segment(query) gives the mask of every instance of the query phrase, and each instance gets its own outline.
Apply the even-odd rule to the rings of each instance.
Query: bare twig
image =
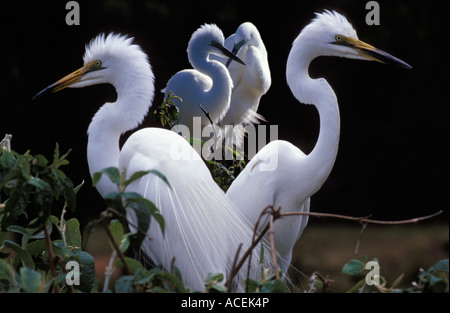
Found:
[[[115,250],[113,250],[111,254],[110,260],[108,265],[105,270],[105,279],[103,288],[103,292],[104,292],[108,291],[109,287],[109,283],[112,276],[115,270],[114,263],[114,261],[117,255],[117,251]]]
[[[198,104],[198,105],[208,119],[212,127],[214,134],[214,138],[217,138],[217,135],[215,131],[214,124],[210,116],[210,113],[205,110],[201,104]],[[214,145],[210,147],[211,152],[214,153],[215,142]]]
[[[198,105],[203,112],[210,122],[210,123],[213,127],[214,124],[210,116],[210,113],[205,110],[201,104],[198,104]]]
[[[362,228],[358,237],[358,240],[357,240],[354,253],[357,254],[359,249],[360,242],[362,237],[362,235],[368,224],[369,223],[362,223]]]
[[[443,212],[442,210],[430,215],[411,219],[395,221],[372,220],[368,217],[354,217],[337,214],[310,212],[292,212],[280,213],[281,207],[275,209],[271,204],[262,211],[254,228],[254,239],[249,247],[243,255],[239,262],[234,266],[231,272],[232,273],[225,284],[228,288],[237,272],[240,270],[247,258],[249,258],[248,275],[250,271],[251,254],[256,245],[260,242],[275,220],[281,217],[300,215],[335,218],[360,222],[361,223],[383,224],[386,225],[396,225],[414,223],[435,217]],[[264,228],[261,231],[256,239],[255,238],[259,224],[263,216],[269,213],[273,215]]]
[[[112,208],[108,208],[103,212],[106,213],[111,212],[115,214],[127,222],[128,224],[129,225],[136,229],[136,230],[142,234],[144,234],[149,240],[153,240],[153,238],[145,232],[138,227],[138,226],[127,219],[127,217],[116,210]]]
[[[232,284],[231,282],[236,273],[235,268],[236,270],[236,265],[239,255],[240,251],[242,247],[242,243],[241,242],[238,246],[238,248],[234,258],[230,273],[229,277],[231,278],[224,284],[227,286],[227,292],[229,293],[231,292]],[[231,283],[228,283],[229,282]]]
[[[122,263],[123,263],[125,275],[128,275],[132,273],[130,269],[120,248],[115,240],[113,235],[111,232],[111,231],[108,226],[108,223],[106,223],[107,217],[105,217],[105,223],[103,223],[104,228],[107,235],[114,248],[117,252],[117,254]],[[103,212],[102,215],[104,214]]]
[[[254,234],[252,243],[243,255],[239,262],[234,267],[232,271],[233,275],[230,275],[224,286],[229,286],[234,278],[236,274],[241,268],[247,259],[248,257],[249,259],[248,273],[249,275],[251,260],[251,254],[256,245],[261,241],[265,234],[269,230],[270,224],[269,226],[269,222],[259,234],[255,240],[255,238],[260,221],[262,217],[266,214],[270,213],[274,215],[274,220],[279,217],[279,212],[280,208],[275,211],[271,205],[265,208],[261,214],[254,228]],[[245,288],[248,289],[248,286]]]
[[[443,211],[441,210],[437,212],[427,216],[419,217],[411,219],[394,221],[374,220],[367,217],[354,217],[336,214],[327,213],[307,212],[292,212],[280,213],[280,217],[287,216],[300,215],[304,215],[320,217],[326,217],[342,219],[346,220],[357,221],[363,223],[379,224],[390,225],[396,225],[414,223],[435,217],[435,216],[440,215]]]
[[[11,145],[12,135],[10,134],[5,134],[5,135],[4,139],[1,140],[0,145],[0,154],[3,150],[7,151],[11,151]]]
[[[59,227],[60,232],[63,242],[64,246],[67,246],[66,241],[65,231],[66,229],[66,224],[64,218],[64,216],[66,212],[66,203],[63,207],[60,220]]]
[[[174,269],[175,259],[177,258],[173,257],[171,261],[170,269],[170,273],[174,274],[175,273]]]
[[[277,262],[276,252],[274,238],[274,231],[273,226],[274,216],[271,216],[271,217],[269,221],[269,238],[271,250],[272,260],[275,273],[276,279],[280,279]]]
[[[48,260],[50,267],[53,283],[54,283],[57,276],[57,272],[55,267],[56,259],[56,258],[53,251],[52,243],[47,223],[45,223],[44,228],[45,239],[47,247],[48,255]],[[56,283],[54,286],[55,292],[59,293],[60,291],[59,287]]]

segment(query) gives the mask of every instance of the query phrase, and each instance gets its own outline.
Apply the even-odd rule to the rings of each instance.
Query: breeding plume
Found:
[[[297,100],[305,104],[312,104],[317,108],[320,119],[319,137],[312,152],[307,155],[289,142],[280,140],[270,142],[251,160],[228,189],[227,195],[240,209],[251,222],[255,223],[262,209],[271,204],[276,208],[281,207],[281,212],[309,212],[311,196],[319,190],[331,172],[337,155],[340,129],[340,119],[337,98],[331,87],[324,78],[312,79],[308,72],[309,65],[317,56],[333,56],[395,64],[405,68],[411,68],[408,64],[359,40],[355,30],[345,17],[336,12],[326,11],[321,14],[316,14],[316,18],[304,28],[294,42],[287,60],[286,76],[289,87]],[[291,260],[293,246],[307,225],[308,216],[288,216],[274,222],[275,246],[281,258],[281,269],[286,272]],[[275,170],[268,170],[268,163],[277,163]]]
[[[253,234],[251,228],[236,208],[215,183],[206,166],[200,157],[184,138],[171,131],[159,128],[145,128],[134,132],[120,150],[119,139],[122,134],[137,127],[145,117],[152,103],[154,94],[154,77],[146,54],[130,38],[116,34],[101,34],[90,42],[86,48],[83,67],[46,88],[36,96],[41,95],[46,92],[55,92],[68,87],[83,87],[97,84],[108,83],[113,85],[118,93],[116,102],[104,104],[94,116],[88,130],[88,144],[87,151],[89,168],[91,175],[107,167],[116,166],[122,171],[126,169],[127,178],[137,171],[156,169],[163,173],[169,181],[170,187],[157,176],[148,174],[128,186],[127,191],[139,193],[154,203],[165,218],[165,232],[164,237],[158,223],[151,223],[148,233],[153,240],[145,239],[141,248],[156,264],[170,270],[172,261],[181,270],[185,284],[195,290],[203,290],[205,279],[209,273],[221,273],[228,275],[239,244],[243,243],[243,251],[249,246]],[[118,189],[107,177],[103,177],[96,186],[102,197]],[[252,277],[258,278],[260,273],[258,248],[255,251]],[[237,277],[238,282],[243,280],[246,274],[242,270]],[[137,225],[134,214],[129,213],[129,218]],[[271,262],[268,254],[264,261]],[[270,251],[266,248],[266,254]]]

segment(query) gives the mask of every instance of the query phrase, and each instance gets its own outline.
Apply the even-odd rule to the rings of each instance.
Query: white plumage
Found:
[[[141,248],[157,264],[169,270],[173,257],[177,267],[181,270],[185,284],[195,290],[203,290],[206,277],[210,273],[223,273],[227,278],[239,244],[243,243],[243,251],[249,246],[253,235],[252,229],[237,209],[215,183],[203,161],[184,138],[171,131],[158,128],[145,128],[133,133],[120,150],[119,139],[123,133],[136,127],[142,122],[152,103],[154,92],[154,78],[147,56],[138,45],[132,43],[133,39],[115,34],[97,36],[86,48],[83,67],[46,88],[40,94],[45,91],[57,91],[67,87],[81,87],[102,83],[111,83],[117,90],[117,102],[105,103],[94,116],[88,130],[88,162],[91,175],[107,167],[114,166],[126,171],[128,177],[137,171],[156,169],[165,175],[170,184],[171,188],[157,176],[149,174],[130,184],[126,190],[137,192],[154,202],[164,217],[166,224],[164,237],[157,223],[151,223],[148,233],[154,240],[145,239]],[[106,177],[102,177],[96,187],[102,196],[118,189]],[[259,246],[254,253],[251,277],[259,278]],[[242,269],[237,277],[237,283],[242,283],[246,273]],[[269,250],[266,246],[265,262],[270,265]],[[136,226],[134,214],[130,212],[129,216]]]
[[[252,223],[256,223],[262,208],[272,204],[276,209],[281,207],[281,212],[308,212],[310,207],[310,197],[318,191],[329,175],[333,167],[338,149],[340,129],[340,119],[337,99],[331,87],[324,78],[312,79],[308,72],[309,64],[318,56],[334,56],[396,64],[406,68],[411,68],[406,63],[359,40],[354,29],[345,17],[336,12],[325,11],[321,14],[316,14],[316,18],[304,28],[294,42],[287,61],[286,76],[289,87],[297,100],[306,104],[312,104],[317,108],[320,118],[320,127],[318,140],[312,152],[307,155],[289,142],[280,140],[271,142],[257,153],[231,185],[226,194]],[[286,272],[291,260],[293,246],[307,225],[308,217],[304,215],[284,217],[274,222],[275,246],[280,256],[281,269]]]

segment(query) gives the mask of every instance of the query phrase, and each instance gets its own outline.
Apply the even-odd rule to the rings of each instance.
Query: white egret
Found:
[[[230,50],[246,63],[245,67],[231,61],[231,59],[217,58],[222,62],[227,65],[229,71],[234,85],[231,97],[230,107],[223,119],[221,121],[221,126],[230,125],[239,125],[244,126],[250,124],[256,124],[265,119],[257,112],[261,97],[266,94],[271,85],[271,75],[268,60],[268,54],[259,32],[255,25],[250,22],[245,22],[238,27],[235,33],[229,36],[225,41],[225,47]],[[233,143],[240,147],[243,143],[245,131],[242,127],[235,127]]]
[[[193,117],[201,117],[201,125],[197,125],[202,129],[206,126],[211,124],[211,122],[215,125],[220,121],[229,109],[231,93],[233,87],[233,83],[227,68],[221,63],[216,60],[211,59],[209,55],[216,55],[232,59],[240,63],[240,67],[246,65],[242,61],[224,47],[224,37],[222,31],[214,24],[204,24],[194,32],[188,44],[187,52],[189,61],[193,68],[180,71],[170,78],[164,91],[167,99],[169,92],[171,92],[182,99],[182,102],[175,98],[173,101],[179,110],[179,124],[187,126],[190,132],[190,137],[193,137]],[[211,121],[207,117],[206,113],[208,113]]]
[[[374,60],[379,62],[396,64],[406,68],[411,68],[406,63],[359,40],[355,30],[345,17],[336,12],[325,11],[321,14],[316,14],[316,18],[304,28],[294,42],[287,61],[286,77],[289,87],[298,101],[307,104],[312,104],[317,108],[320,119],[320,130],[317,142],[311,153],[307,155],[290,143],[282,140],[272,141],[257,153],[231,185],[226,194],[234,202],[251,222],[255,223],[262,209],[270,204],[277,208],[281,207],[281,212],[309,212],[310,197],[319,190],[331,172],[337,155],[340,129],[340,119],[337,99],[331,87],[324,78],[312,79],[308,73],[309,63],[318,56],[334,56],[364,60]],[[281,269],[286,273],[292,257],[292,248],[309,221],[307,216],[289,216],[276,220],[274,224],[275,246],[281,258]],[[266,171],[267,162],[277,161],[276,170]]]
[[[161,171],[169,181],[170,187],[157,176],[149,174],[130,184],[126,190],[139,193],[154,203],[159,209],[165,220],[165,233],[163,237],[158,223],[152,223],[148,231],[153,240],[145,239],[141,248],[156,264],[169,270],[174,257],[176,266],[181,270],[186,285],[196,290],[204,290],[204,281],[209,273],[221,273],[228,275],[239,244],[243,243],[243,252],[250,244],[253,233],[252,229],[221,189],[217,186],[203,161],[186,140],[174,132],[159,128],[145,128],[134,132],[120,150],[119,139],[124,132],[135,128],[142,122],[152,104],[154,93],[154,77],[147,56],[138,45],[132,43],[132,38],[115,34],[101,34],[90,42],[84,55],[84,66],[41,91],[37,96],[47,92],[55,92],[68,87],[82,87],[104,83],[112,84],[118,93],[116,102],[104,104],[93,117],[88,129],[88,144],[87,151],[89,168],[91,175],[107,167],[116,166],[122,171],[126,169],[127,177],[137,171],[155,169]],[[118,188],[103,176],[96,188],[103,197]],[[260,273],[258,248],[253,256],[252,277],[258,278]],[[241,271],[236,278],[242,281],[246,271]],[[269,253],[264,262],[270,262]],[[130,213],[130,218],[135,219],[134,215]]]

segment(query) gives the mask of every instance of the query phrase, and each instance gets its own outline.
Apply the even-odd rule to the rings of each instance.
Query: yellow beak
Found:
[[[340,41],[336,41],[335,44],[346,46],[351,48],[357,52],[361,56],[368,59],[379,62],[383,63],[396,65],[404,68],[411,69],[412,67],[408,64],[401,60],[360,40],[344,36],[339,36]]]
[[[100,61],[92,61],[79,69],[66,76],[54,83],[45,88],[35,95],[32,100],[36,99],[47,93],[54,93],[71,86],[75,84],[80,81],[85,74],[94,70],[102,69]]]

